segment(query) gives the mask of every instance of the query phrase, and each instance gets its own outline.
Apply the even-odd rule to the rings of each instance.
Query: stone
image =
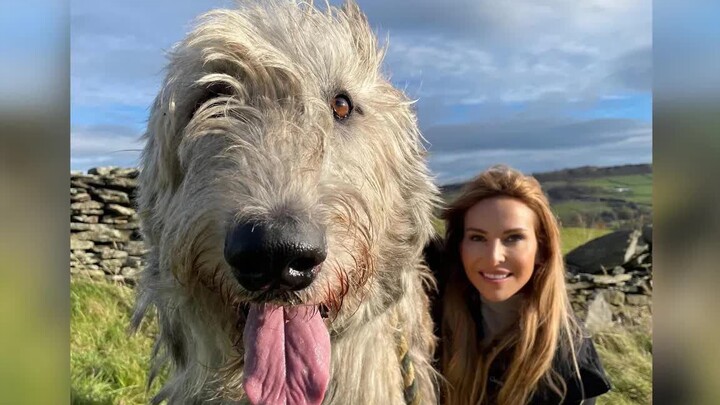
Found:
[[[597,294],[588,307],[585,323],[586,328],[592,333],[596,333],[610,328],[613,324],[613,315],[611,307],[606,301],[603,292]]]
[[[98,186],[102,187],[105,186],[105,182],[99,176],[93,175],[82,175],[71,178],[71,186],[73,187],[87,189],[93,186]]]
[[[593,278],[593,282],[596,284],[606,285],[619,284],[627,281],[632,278],[632,274],[622,274],[618,275],[595,275]]]
[[[112,175],[116,177],[124,177],[133,179],[138,177],[139,173],[140,173],[139,169],[135,168],[117,168],[112,171]]]
[[[623,305],[625,302],[625,295],[623,292],[614,290],[606,290],[604,293],[607,302],[612,305],[619,306]]]
[[[82,202],[72,203],[70,207],[74,211],[96,210],[100,210],[102,209],[104,205],[100,202],[96,201],[84,201],[86,202]]]
[[[96,216],[101,215],[105,212],[101,209],[95,209],[91,210],[83,210],[73,211],[74,214],[84,215],[91,216]]]
[[[646,296],[647,295],[635,294],[629,294],[627,295],[626,296],[626,301],[628,305],[637,306],[648,306],[650,303],[650,297]]]
[[[650,226],[647,226],[643,227],[642,232],[642,238],[645,243],[651,246],[652,246],[653,238],[653,228],[650,224]]]
[[[99,217],[95,216],[83,215],[75,215],[70,218],[74,221],[86,223],[91,224],[97,224],[99,220]]]
[[[92,226],[92,224],[71,222],[70,225],[70,230],[73,231],[83,231],[90,230]]]
[[[136,179],[132,178],[105,178],[106,187],[111,188],[119,189],[124,191],[129,192],[137,188],[138,182]]]
[[[143,264],[143,262],[142,258],[134,256],[130,256],[126,258],[125,266],[126,266],[134,268],[142,268]]]
[[[625,292],[623,293],[635,294],[642,293],[641,289],[638,286],[634,285],[624,285],[620,287],[620,291]]]
[[[140,241],[131,241],[125,243],[125,247],[124,249],[129,255],[134,256],[143,256],[146,252],[146,248],[144,243]]]
[[[129,278],[135,278],[139,274],[140,270],[135,268],[129,267],[124,267],[121,269],[121,273],[124,277]]]
[[[627,263],[633,257],[637,254],[638,242],[642,234],[641,230],[633,230],[631,234],[629,235],[628,240],[629,244],[625,253],[624,258],[622,264]]]
[[[132,216],[136,214],[135,210],[131,208],[126,207],[116,204],[108,204],[105,208],[106,212],[114,213],[123,216]]]
[[[623,274],[625,273],[625,269],[621,266],[616,266],[611,270],[610,274],[613,275],[618,275]]]
[[[585,281],[581,281],[579,282],[566,284],[566,286],[567,290],[571,291],[576,290],[587,289],[593,287],[593,284],[589,282]]]
[[[91,229],[86,231],[74,233],[71,235],[71,239],[80,240],[99,242],[124,242],[129,240],[130,238],[131,231],[124,231],[113,229],[106,225],[102,224],[93,224]]]
[[[587,295],[579,294],[571,297],[571,301],[576,303],[580,303],[584,304],[587,303]]]
[[[74,261],[82,265],[86,265],[95,264],[99,262],[98,257],[93,253],[79,250],[71,252],[70,257],[71,262]]]
[[[107,259],[125,259],[128,257],[128,253],[124,251],[120,250],[113,249],[108,247],[102,247],[99,252],[100,258],[104,260]]]
[[[115,274],[119,274],[122,268],[124,263],[124,259],[107,259],[100,262],[100,266],[106,273]]]
[[[115,190],[107,189],[95,189],[91,192],[100,200],[106,203],[110,203],[129,204],[130,200],[128,194],[124,192]]]
[[[77,250],[88,250],[93,248],[95,244],[91,241],[87,240],[79,240],[71,238],[70,241],[70,249],[74,251]]]
[[[590,241],[568,253],[565,258],[569,269],[578,268],[584,273],[597,274],[602,274],[604,269],[611,269],[617,266],[621,266],[635,254],[638,239],[642,233],[637,230],[620,230]]]
[[[110,216],[104,216],[100,219],[102,223],[111,224],[127,224],[128,222],[128,217]]]
[[[124,283],[125,281],[125,277],[121,275],[117,274],[115,275],[105,275],[105,279],[110,282],[115,283]]]
[[[90,201],[91,199],[91,195],[86,193],[83,193],[79,194],[71,195],[71,202],[81,202]]]
[[[115,229],[126,230],[135,230],[140,228],[138,227],[140,227],[138,222],[127,222],[129,223],[121,224],[114,224]]]
[[[88,170],[88,175],[108,176],[112,174],[112,172],[115,168],[111,166],[105,166],[103,167],[95,167]]]

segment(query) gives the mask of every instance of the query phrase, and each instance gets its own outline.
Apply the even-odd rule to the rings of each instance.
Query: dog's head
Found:
[[[422,142],[410,101],[381,74],[382,53],[364,15],[354,3],[322,11],[290,1],[273,1],[232,10],[214,11],[202,17],[199,26],[172,51],[166,78],[152,109],[142,163],[138,203],[150,254],[146,280],[185,289],[186,295],[218,300],[218,305],[248,307],[255,323],[271,318],[267,308],[301,306],[328,313],[335,329],[343,326],[367,294],[375,295],[375,310],[381,310],[403,293],[401,271],[417,264],[424,244],[432,232],[430,217],[436,191],[428,175]]]

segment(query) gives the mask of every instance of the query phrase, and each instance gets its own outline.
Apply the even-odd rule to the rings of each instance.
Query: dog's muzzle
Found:
[[[265,223],[242,222],[235,225],[227,232],[224,249],[224,257],[228,264],[233,268],[233,272],[239,283],[249,291],[268,291],[272,290],[293,291],[304,289],[312,283],[318,272],[320,265],[327,257],[324,229],[315,226],[286,219]]]

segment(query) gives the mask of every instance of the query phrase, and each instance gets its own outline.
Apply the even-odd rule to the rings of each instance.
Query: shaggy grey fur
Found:
[[[272,300],[279,304],[320,303],[330,309],[327,323],[331,339],[331,377],[324,404],[404,404],[400,365],[396,351],[398,335],[406,337],[422,403],[436,404],[436,378],[430,363],[435,346],[426,291],[434,283],[420,255],[433,230],[430,213],[437,202],[437,191],[428,174],[424,149],[410,101],[385,78],[380,70],[383,52],[359,8],[352,1],[339,9],[327,6],[322,11],[309,4],[278,0],[241,4],[239,10],[217,10],[202,16],[196,29],[172,50],[166,78],[151,111],[141,165],[138,195],[143,234],[149,250],[146,268],[141,278],[133,323],[136,328],[147,314],[157,315],[159,326],[150,379],[169,364],[171,373],[153,403],[242,403],[243,331],[247,302],[264,299],[260,294],[247,291],[236,281],[222,255],[226,230],[238,221],[269,223],[284,216],[326,228],[327,258],[316,280],[304,290]],[[329,103],[339,92],[351,96],[355,108],[347,120],[336,120]]]

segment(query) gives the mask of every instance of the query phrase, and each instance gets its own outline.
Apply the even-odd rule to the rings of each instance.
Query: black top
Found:
[[[578,378],[573,365],[572,358],[569,353],[558,352],[553,361],[553,367],[563,378],[567,387],[566,397],[562,399],[548,387],[540,387],[528,403],[528,405],[573,405],[580,404],[584,399],[583,405],[593,405],[595,401],[590,399],[610,391],[611,387],[591,339],[587,336],[576,349],[576,356],[582,382]],[[438,292],[431,292],[431,308],[435,329],[436,336],[440,336],[440,326],[442,315],[442,302],[440,298],[444,292],[446,271],[442,271],[445,261],[442,252],[442,244],[436,240],[425,249],[425,259],[438,283]],[[505,369],[506,359],[509,353],[500,353],[490,368],[487,386],[487,391],[491,399],[500,390]],[[478,339],[483,339],[482,326],[480,311],[471,311],[476,325]],[[442,351],[442,342],[440,340],[436,354],[436,365],[438,369]]]

